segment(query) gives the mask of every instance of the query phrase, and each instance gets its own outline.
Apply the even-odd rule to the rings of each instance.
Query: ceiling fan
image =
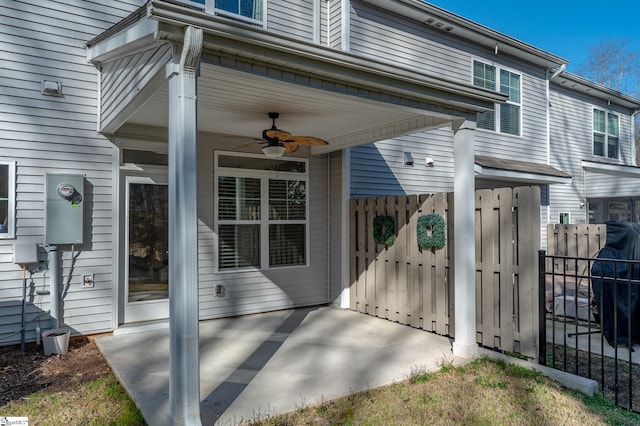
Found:
[[[268,129],[263,130],[262,135],[262,140],[258,144],[265,144],[262,148],[263,153],[268,157],[279,157],[287,153],[292,153],[297,151],[301,145],[328,145],[328,142],[320,138],[309,136],[292,136],[289,132],[278,129],[275,124],[275,120],[280,117],[278,112],[269,112],[268,115],[272,122],[272,127]],[[248,144],[237,147],[236,149],[254,145],[252,144]]]

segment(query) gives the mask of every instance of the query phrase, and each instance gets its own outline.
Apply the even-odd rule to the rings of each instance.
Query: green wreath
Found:
[[[427,214],[419,217],[417,223],[417,239],[418,245],[421,249],[428,248],[433,250],[436,249],[440,249],[444,247],[446,241],[445,236],[445,222],[442,216],[435,214]]]
[[[385,215],[381,216],[375,216],[373,223],[373,235],[375,242],[379,244],[383,244],[389,246],[393,245],[395,241],[395,220],[392,216]]]

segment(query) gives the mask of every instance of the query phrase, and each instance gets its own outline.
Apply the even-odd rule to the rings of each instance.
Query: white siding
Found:
[[[350,256],[349,247],[342,246],[343,236],[343,224],[348,230],[348,223],[343,223],[342,209],[343,189],[348,190],[343,182],[345,178],[343,168],[345,160],[345,155],[344,150],[330,154],[329,165],[330,169],[329,176],[329,210],[328,215],[330,222],[329,224],[330,234],[329,244],[330,248],[330,284],[329,301],[335,304],[341,293],[343,284],[341,272],[342,272],[342,266],[346,263],[347,271],[350,263]]]
[[[328,0],[329,16],[329,26],[328,30],[329,36],[329,47],[337,49],[341,49],[342,37],[342,23],[341,4],[341,0]]]
[[[112,330],[113,242],[113,148],[110,142],[96,133],[97,71],[86,60],[85,43],[137,8],[142,2],[126,2],[70,1],[51,1],[36,6],[31,2],[15,1],[3,2],[0,12],[0,48],[3,60],[0,65],[0,158],[17,162],[16,240],[0,240],[0,345],[20,342],[21,301],[23,274],[19,266],[13,264],[13,244],[27,242],[44,243],[44,185],[46,173],[85,174],[84,224],[85,242],[75,247],[77,258],[71,272],[71,246],[60,246],[61,264],[61,284],[70,283],[65,299],[61,304],[63,322],[72,328],[75,334]],[[49,273],[45,271],[27,275],[28,294],[27,321],[34,321],[38,313],[49,309],[49,295],[35,295],[35,289],[49,289]],[[63,97],[49,97],[41,95],[41,84],[44,79],[61,81]],[[44,315],[27,327],[26,339],[34,339],[34,326],[49,327],[48,315]],[[80,289],[81,274],[95,273],[95,288]]]
[[[125,108],[132,103],[134,99],[164,67],[171,57],[171,45],[164,44],[148,50],[142,54],[135,54],[117,59],[102,65],[101,77],[101,127],[112,120]]]
[[[453,188],[453,151],[452,132],[450,128],[443,128],[394,139],[356,147],[351,149],[351,196],[367,196],[413,194],[444,192],[450,192]],[[403,162],[403,152],[411,152],[415,161],[414,166],[405,166]],[[426,157],[434,158],[434,167],[427,167],[425,163]]]
[[[403,65],[424,72],[449,76],[453,79],[471,82],[471,67],[466,47],[446,33],[436,30],[429,26],[356,1],[352,1],[351,28],[351,52],[388,61],[397,65]]]
[[[298,1],[284,0],[268,1],[267,4],[268,14],[267,12],[268,20],[267,27],[270,31],[308,41],[313,41],[313,0],[302,0]]]
[[[328,221],[327,160],[325,156],[309,158],[309,232],[310,250],[308,254],[309,266],[276,269],[265,271],[251,271],[214,273],[214,258],[216,250],[214,246],[214,149],[231,151],[237,145],[211,135],[201,135],[199,139],[199,269],[200,319],[206,319],[245,314],[302,306],[327,303],[328,269]],[[225,298],[215,297],[215,285],[225,285],[226,293]],[[308,155],[308,150],[302,147],[297,155],[302,156]]]
[[[581,164],[582,160],[632,165],[631,151],[630,112],[607,105],[607,104],[552,84],[550,96],[551,109],[550,114],[551,165],[573,175],[571,185],[554,185],[550,187],[550,223],[559,223],[559,212],[570,212],[571,221],[578,223],[588,221],[586,209],[580,207],[580,203],[584,203],[587,196],[598,197],[614,197],[632,195],[640,195],[637,184],[630,179],[590,173],[587,182]],[[593,155],[592,116],[594,107],[620,115],[620,141],[621,161],[613,161]]]
[[[454,34],[435,29],[429,25],[392,14],[376,8],[354,1],[352,19],[351,52],[401,65],[425,73],[439,76],[466,84],[472,84],[472,64],[475,59],[498,66],[521,75],[522,85],[522,136],[515,136],[480,130],[476,132],[475,154],[505,158],[519,159],[546,164],[547,159],[546,110],[546,70],[523,63],[501,54],[496,55],[492,52],[456,38]]]

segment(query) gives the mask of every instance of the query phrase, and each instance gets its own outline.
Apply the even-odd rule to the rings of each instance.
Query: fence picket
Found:
[[[366,260],[367,268],[365,284],[364,303],[364,312],[375,316],[375,296],[376,280],[375,259],[377,258],[376,245],[373,235],[373,223],[375,215],[374,209],[375,207],[375,199],[367,196],[366,203],[366,211],[365,215],[366,219]]]
[[[350,201],[351,246],[354,253],[350,253],[351,273],[351,309],[454,337],[454,309],[453,257],[453,194],[436,194],[431,195],[366,198]],[[533,296],[537,288],[537,251],[540,237],[534,233],[539,227],[539,189],[522,188],[476,191],[476,288],[478,341],[484,345],[508,351],[520,351],[523,355],[537,357],[537,352],[528,353],[537,347],[537,333],[529,329],[537,324],[537,298]],[[417,222],[419,217],[432,212],[445,218],[447,240],[443,249],[419,249],[417,242]],[[387,247],[375,243],[373,236],[373,220],[378,215],[390,215],[396,218],[396,242]],[[567,237],[550,228],[549,241],[567,241]]]
[[[387,288],[390,284],[386,276],[386,252],[378,253],[375,260],[375,274],[377,282],[375,289],[375,296],[376,316],[383,318],[388,318],[387,305]],[[386,214],[384,198],[382,197],[377,197],[375,204],[375,216],[381,216]],[[384,250],[384,247],[378,246],[378,250]]]
[[[410,324],[412,327],[419,328],[423,327],[422,314],[422,288],[420,280],[422,271],[420,261],[419,252],[417,248],[417,231],[418,205],[418,195],[409,195],[407,198],[407,212],[408,216],[407,233],[407,247],[408,275],[410,307],[409,313],[410,317]]]

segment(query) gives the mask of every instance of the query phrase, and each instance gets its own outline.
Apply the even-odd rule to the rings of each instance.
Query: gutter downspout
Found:
[[[562,63],[557,69],[548,69],[546,72],[547,76],[546,93],[546,152],[547,160],[546,158],[547,165],[551,166],[551,143],[550,132],[551,128],[550,123],[550,110],[551,106],[550,95],[550,82],[559,75],[564,72],[566,68],[566,64]],[[546,210],[547,214],[546,222],[547,224],[551,223],[551,213],[550,202],[547,202]],[[551,197],[550,190],[548,187],[547,192],[547,198]],[[552,71],[553,73],[549,75]]]
[[[636,118],[639,113],[640,115],[640,110],[635,110],[631,116],[631,154],[632,158],[631,159],[634,166],[638,167],[637,156],[637,145],[638,141],[635,139],[639,136],[636,132]]]
[[[319,44],[321,37],[321,0],[313,0],[312,9],[313,29],[312,27],[313,39],[313,43]]]
[[[350,43],[351,21],[350,17],[351,9],[351,4],[350,0],[341,0],[341,50],[345,52],[350,52]]]

